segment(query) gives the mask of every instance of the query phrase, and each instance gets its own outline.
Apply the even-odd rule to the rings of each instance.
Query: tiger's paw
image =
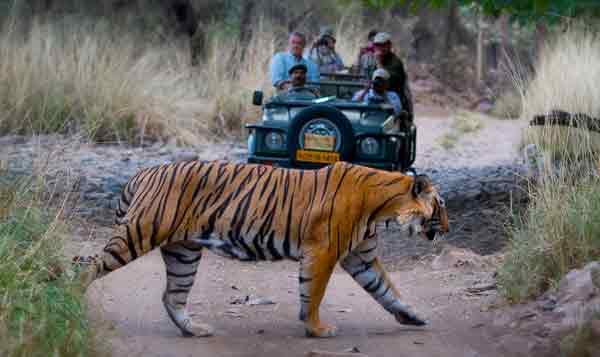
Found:
[[[80,256],[75,256],[72,260],[72,269],[75,275],[80,282],[83,287],[86,288],[97,278],[97,262],[99,258],[96,254],[95,256],[88,256],[84,257]]]
[[[188,319],[181,324],[185,328],[181,328],[182,335],[185,337],[208,337],[213,336],[214,332],[214,328],[207,324],[193,322],[192,320]]]
[[[428,322],[420,318],[416,315],[408,310],[404,310],[396,313],[394,315],[397,321],[401,324],[405,325],[420,326],[424,326],[428,324]]]
[[[335,337],[337,333],[337,329],[336,326],[327,324],[320,324],[316,326],[305,325],[305,330],[307,337],[315,337],[322,338]]]
[[[175,306],[169,302],[166,292],[163,296],[163,303],[169,317],[172,321],[180,330],[184,337],[208,337],[214,335],[214,330],[210,325],[193,322],[189,316],[184,306]]]

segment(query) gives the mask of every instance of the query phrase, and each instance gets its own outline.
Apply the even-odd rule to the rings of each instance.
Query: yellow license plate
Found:
[[[332,163],[340,160],[340,156],[339,153],[329,152],[324,152],[304,150],[296,150],[296,160],[305,162],[320,163]]]
[[[311,150],[329,151],[333,151],[335,146],[335,136],[325,136],[306,133],[304,136],[304,147]]]

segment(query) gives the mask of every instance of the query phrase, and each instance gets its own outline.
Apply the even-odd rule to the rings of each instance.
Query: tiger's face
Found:
[[[442,236],[449,231],[449,224],[447,211],[444,200],[439,194],[427,176],[423,175],[418,175],[415,179],[412,190],[413,199],[415,200],[413,208],[407,211],[399,211],[397,215],[397,219],[410,236],[414,236],[418,235],[427,240],[432,240]]]

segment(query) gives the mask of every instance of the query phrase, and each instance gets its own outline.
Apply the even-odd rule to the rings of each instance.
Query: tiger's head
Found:
[[[437,237],[449,232],[449,226],[447,210],[444,201],[427,175],[417,175],[414,178],[411,190],[411,202],[408,206],[404,205],[396,211],[397,220],[411,236],[420,235],[423,239],[433,240]]]

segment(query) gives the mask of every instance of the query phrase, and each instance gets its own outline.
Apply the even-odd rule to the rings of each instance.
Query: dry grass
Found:
[[[461,137],[469,133],[473,133],[483,128],[485,118],[483,115],[473,112],[465,111],[461,110],[456,112],[452,117],[452,121],[450,125],[450,130],[438,138],[437,141],[444,149],[449,150],[455,147],[459,142]]]
[[[46,23],[42,21],[33,21],[31,25],[23,26],[13,21],[8,23],[0,32],[0,133],[12,132],[21,134],[44,133],[66,133],[81,132],[90,139],[101,141],[140,142],[147,138],[161,138],[173,136],[187,137],[189,132],[200,133],[203,128],[188,120],[180,120],[193,116],[186,104],[199,97],[198,92],[192,85],[190,68],[186,61],[188,57],[181,49],[169,44],[155,45],[105,21],[94,23],[80,19],[72,20],[66,19],[61,22]]]
[[[475,132],[483,128],[484,124],[484,116],[475,112],[462,111],[458,111],[453,117],[451,128],[461,133],[470,133]]]
[[[526,138],[526,143],[534,143],[541,150],[542,170],[539,180],[535,186],[530,187],[530,203],[525,216],[516,219],[515,225],[510,228],[511,238],[505,261],[499,272],[499,284],[504,294],[509,300],[518,302],[539,294],[559,281],[568,271],[600,257],[600,182],[593,169],[598,162],[597,135],[584,130],[552,127],[548,126],[531,131]],[[534,114],[544,113],[556,108],[598,116],[600,105],[597,99],[600,95],[600,75],[600,44],[595,34],[570,31],[563,35],[544,51],[536,69],[536,76],[529,84],[523,83],[520,88],[523,95],[523,116],[528,119]]]
[[[490,114],[498,118],[507,119],[517,119],[521,117],[522,107],[522,98],[519,92],[513,88],[510,88],[503,92],[496,100]]]
[[[265,99],[272,93],[269,74],[270,61],[277,48],[277,37],[272,26],[262,20],[256,27],[250,40],[247,50],[243,51],[237,38],[227,38],[223,36],[214,36],[211,40],[209,53],[205,62],[200,67],[199,79],[203,85],[202,96],[207,99],[209,108],[209,115],[206,119],[209,130],[214,134],[221,136],[239,138],[243,135],[243,125],[258,120],[260,113],[260,108],[253,106],[251,102],[253,90],[261,90],[265,92]]]
[[[440,146],[442,146],[444,149],[449,150],[455,147],[459,141],[459,137],[456,133],[452,132],[448,132],[438,138],[437,140]]]
[[[573,29],[547,44],[536,66],[535,77],[528,83],[516,82],[523,99],[523,104],[522,118],[529,120],[535,115],[549,113],[554,109],[558,109],[573,113],[583,113],[595,118],[600,118],[600,49],[600,37],[596,33]],[[583,156],[600,154],[600,135],[582,130],[572,128],[568,129],[552,127],[542,127],[528,130],[524,140],[526,144],[533,143],[552,154],[553,158],[560,159],[577,160]]]

